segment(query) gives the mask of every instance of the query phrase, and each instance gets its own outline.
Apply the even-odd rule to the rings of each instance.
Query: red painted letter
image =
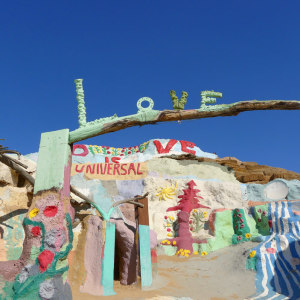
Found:
[[[161,143],[159,142],[161,141],[155,140],[153,142],[156,147],[157,151],[159,154],[164,153],[169,153],[170,151],[177,142],[176,140],[172,139],[170,139],[165,148],[163,148]]]
[[[77,164],[76,166],[75,164],[75,171],[79,173],[83,172],[85,165],[83,164],[82,163],[81,168],[82,169],[78,170],[78,166],[81,166]]]
[[[121,158],[119,157],[112,157],[111,160],[113,163],[119,164],[119,162]]]
[[[181,149],[183,152],[190,153],[194,155],[196,154],[196,151],[189,149],[186,147],[193,148],[194,148],[195,144],[191,142],[185,141],[180,141],[181,145]]]
[[[81,144],[77,145],[73,145],[73,150],[72,155],[77,156],[86,156],[89,152],[86,146],[84,145],[80,145]],[[80,149],[84,151],[78,154],[75,153],[76,148],[77,149]]]

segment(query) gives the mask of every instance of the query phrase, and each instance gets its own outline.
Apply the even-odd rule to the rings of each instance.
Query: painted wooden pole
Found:
[[[139,250],[140,271],[141,277],[141,288],[152,286],[152,266],[151,261],[150,238],[149,218],[148,209],[148,199],[144,198],[137,201],[145,206],[142,208],[138,208],[138,224],[139,222],[138,228]]]
[[[114,295],[117,293],[115,293],[113,288],[114,274],[114,270],[115,248],[115,224],[108,221],[103,221],[103,225],[104,223],[106,228],[105,231],[105,239],[104,254],[102,258],[102,273],[101,282],[103,289],[103,295],[106,296]]]

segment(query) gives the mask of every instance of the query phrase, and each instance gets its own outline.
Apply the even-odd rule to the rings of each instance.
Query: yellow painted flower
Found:
[[[198,251],[194,251],[193,254],[198,255],[200,253]]]
[[[172,215],[171,220],[174,221],[174,217]]]
[[[187,254],[185,254],[185,257],[189,257],[189,255]]]
[[[175,195],[176,197],[177,183],[174,187],[173,185],[169,186],[163,187],[157,190],[157,192],[156,196],[160,196],[159,197],[160,200],[164,200],[173,199]]]
[[[193,212],[196,213],[198,211],[195,209],[193,209]]]
[[[170,241],[167,241],[167,244],[170,245]]]
[[[247,239],[250,239],[251,235],[250,233],[246,233],[245,236]]]
[[[37,208],[32,209],[29,213],[29,218],[31,219],[35,217],[39,212],[39,209]]]
[[[203,213],[204,218],[208,217],[207,216],[207,212],[205,210]]]
[[[206,251],[202,251],[201,254],[201,256],[206,256],[207,254],[207,252]]]
[[[167,236],[170,237],[173,235],[170,233],[168,233]]]
[[[176,241],[173,241],[173,243],[171,243],[175,246],[176,245]]]
[[[254,250],[252,251],[251,252],[249,255],[250,258],[252,258],[256,255],[256,251]]]

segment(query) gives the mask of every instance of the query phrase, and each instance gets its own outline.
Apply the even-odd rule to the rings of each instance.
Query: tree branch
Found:
[[[142,126],[148,124],[154,124],[158,122],[162,122],[208,118],[224,116],[235,116],[242,112],[248,111],[265,110],[300,110],[300,101],[291,100],[287,101],[279,100],[274,100],[262,101],[253,100],[249,101],[243,101],[225,105],[213,105],[202,107],[201,109],[183,110],[170,110],[158,111],[152,110],[150,114],[147,112],[119,118],[114,121],[109,121],[105,123],[98,123],[88,124],[85,126],[70,132],[69,141],[71,143],[77,142],[88,138],[104,134],[121,130],[129,127],[138,126]]]

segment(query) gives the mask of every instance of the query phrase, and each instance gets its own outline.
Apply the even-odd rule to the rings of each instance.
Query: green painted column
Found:
[[[61,189],[64,187],[65,177],[65,171],[68,166],[68,162],[71,156],[71,148],[69,144],[69,129],[64,129],[62,130],[44,133],[42,133],[41,138],[37,167],[36,175],[36,179],[34,187],[34,194],[40,191],[47,190],[52,188]]]

